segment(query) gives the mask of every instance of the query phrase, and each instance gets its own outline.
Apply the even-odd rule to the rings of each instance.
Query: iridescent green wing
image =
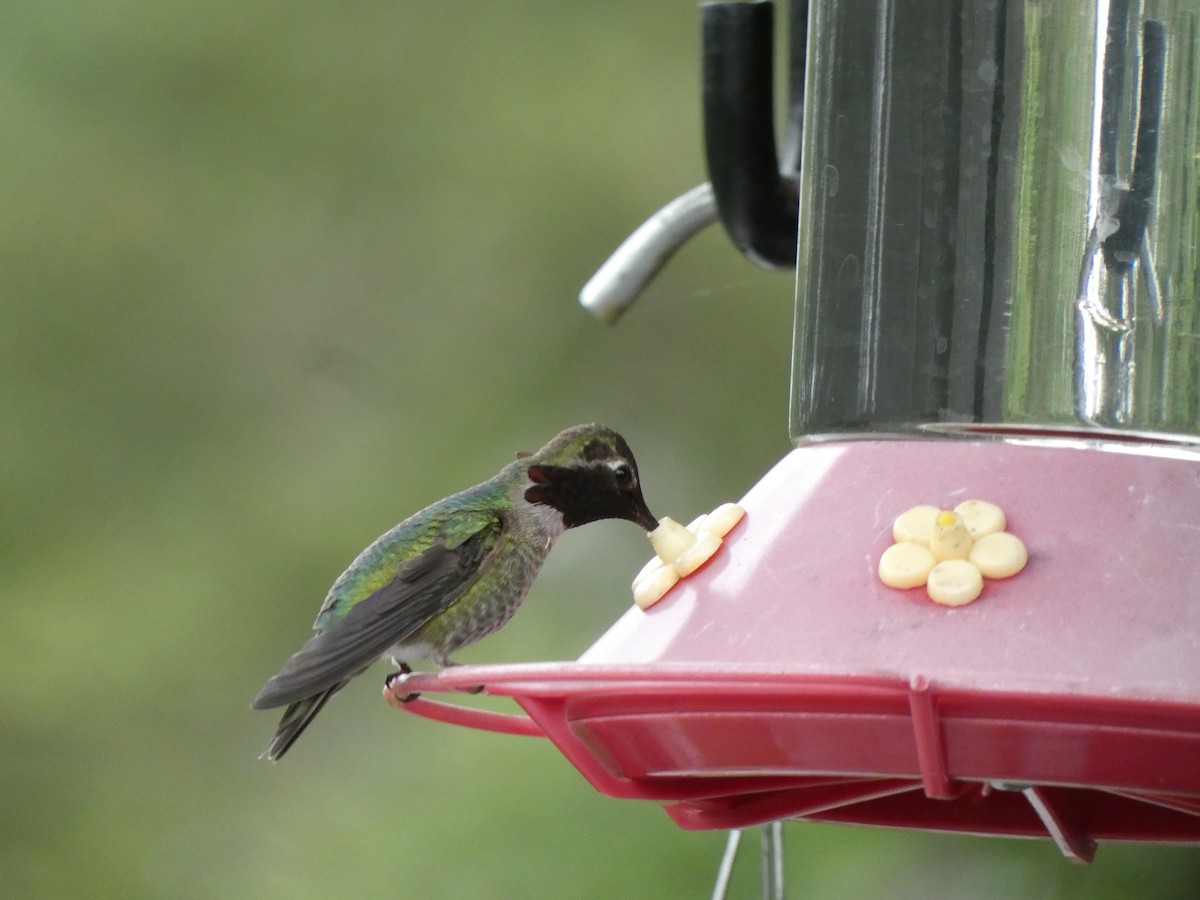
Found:
[[[442,551],[456,551],[463,546],[499,533],[501,512],[507,508],[503,495],[488,482],[437,502],[397,525],[368,546],[333,585],[314,623],[314,631],[324,631],[333,627],[360,603],[383,594],[400,583],[424,584],[427,578],[441,574],[440,566],[448,564],[439,556]]]
[[[459,509],[444,517],[431,510],[428,522],[405,522],[370,547],[334,587],[317,621],[322,628],[265,686],[251,706],[266,708],[298,702],[351,678],[376,661],[390,647],[405,640],[458,599],[474,581],[482,565],[498,544],[503,526],[499,512],[493,509]],[[389,546],[389,542],[408,541],[404,550]],[[424,546],[417,553],[405,552],[412,546]],[[416,531],[396,534],[407,525]]]

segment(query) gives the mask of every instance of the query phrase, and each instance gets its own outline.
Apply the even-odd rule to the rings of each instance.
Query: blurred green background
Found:
[[[657,807],[600,798],[547,742],[472,733],[396,713],[381,700],[382,666],[341,694],[280,766],[257,761],[277,716],[248,710],[250,697],[304,639],[329,583],[367,542],[416,508],[482,478],[571,423],[602,419],[624,431],[638,456],[651,507],[683,520],[744,493],[785,450],[791,280],[754,269],[713,228],[688,246],[619,326],[605,329],[577,307],[574,295],[610,250],[655,208],[704,179],[698,117],[697,13],[693,2],[519,3],[239,2],[109,3],[7,3],[0,12],[0,132],[3,136],[0,395],[3,411],[0,567],[0,896],[18,898],[703,897],[710,891],[725,836],[680,832]],[[1072,867],[1048,844],[795,825],[787,826],[788,881],[795,897],[1192,897],[1200,875],[1196,850],[1103,846],[1093,867]],[[467,663],[575,658],[629,606],[629,577],[649,554],[643,535],[625,523],[601,523],[564,536],[521,614],[505,631],[460,655]],[[734,883],[739,896],[756,896],[757,864],[745,860]]]

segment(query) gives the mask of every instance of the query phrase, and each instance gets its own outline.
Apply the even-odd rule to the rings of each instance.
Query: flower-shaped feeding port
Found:
[[[656,554],[634,578],[632,587],[635,604],[644,610],[661,600],[674,585],[704,565],[722,545],[724,538],[744,516],[743,508],[734,503],[724,503],[708,514],[698,517],[685,527],[668,517],[662,517],[658,528],[650,532],[648,536]]]
[[[898,590],[925,586],[930,599],[941,605],[955,607],[974,602],[982,593],[985,578],[1002,579],[1014,576],[1025,567],[1029,555],[1021,539],[1006,531],[1007,518],[1000,506],[985,500],[973,499],[962,502],[951,511],[925,504],[912,507],[899,515],[893,524],[893,544],[881,556],[878,568],[879,579],[885,584]]]

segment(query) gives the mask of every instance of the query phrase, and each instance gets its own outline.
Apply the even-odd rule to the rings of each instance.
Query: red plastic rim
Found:
[[[1069,856],[1086,861],[1100,839],[1200,843],[1200,556],[1200,456],[1185,448],[1110,443],[1102,446],[1046,438],[1026,441],[871,441],[805,446],[790,453],[740,501],[747,515],[714,558],[647,612],[631,609],[575,663],[454,668],[404,681],[403,692],[444,693],[484,685],[488,693],[513,698],[528,718],[456,709],[425,699],[404,706],[407,711],[496,732],[546,735],[598,790],[610,796],[655,800],[684,828],[726,828],[787,818],[1000,835],[1050,837]],[[896,515],[917,503],[951,506],[970,497],[998,502],[1030,552],[1028,567],[1016,577],[987,583],[978,602],[951,610],[934,604],[917,589],[902,592],[881,585],[874,571]]]

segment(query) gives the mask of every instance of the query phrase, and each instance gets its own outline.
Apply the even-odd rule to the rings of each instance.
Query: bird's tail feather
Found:
[[[344,686],[343,682],[309,698],[295,702],[287,707],[271,741],[260,757],[272,761],[280,759],[287,751],[321,709],[330,697]]]

